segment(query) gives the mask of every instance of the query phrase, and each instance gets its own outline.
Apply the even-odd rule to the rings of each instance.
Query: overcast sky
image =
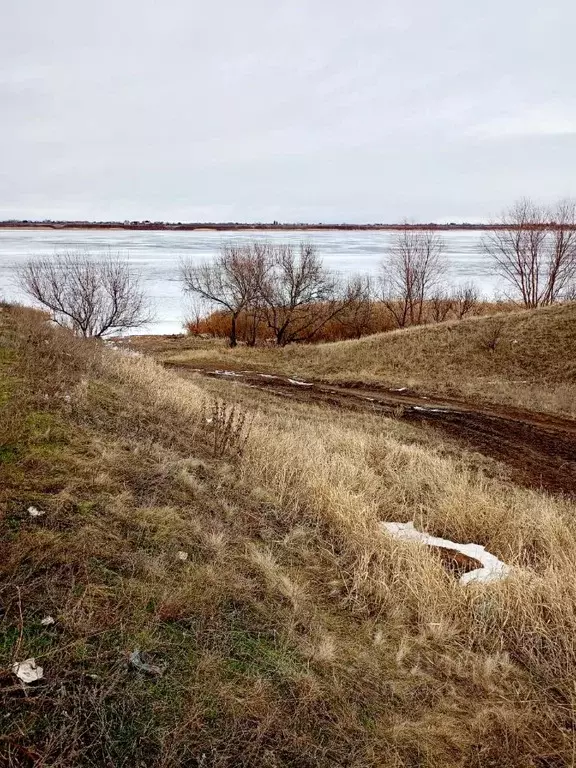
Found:
[[[312,221],[478,220],[493,214],[521,194],[546,199],[576,194],[576,88],[574,56],[575,0],[485,0],[474,4],[455,0],[212,0],[208,3],[195,0],[3,0],[0,35],[0,217],[43,218]]]

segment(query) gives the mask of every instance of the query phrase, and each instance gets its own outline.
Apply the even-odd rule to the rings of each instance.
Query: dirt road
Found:
[[[191,368],[167,362],[165,366],[173,368],[183,375],[194,373],[214,378],[225,379],[299,401],[324,403],[334,407],[390,416],[421,424],[430,424],[482,453],[509,465],[514,480],[524,485],[576,497],[576,422],[544,414],[539,414],[503,406],[489,406],[413,392],[406,388],[392,389],[372,384],[368,385],[353,383],[328,384],[317,381],[307,381],[276,374],[203,368]]]

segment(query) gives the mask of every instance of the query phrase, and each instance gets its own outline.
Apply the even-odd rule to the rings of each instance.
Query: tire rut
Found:
[[[334,384],[288,377],[280,374],[189,367],[167,362],[164,364],[182,374],[194,373],[213,378],[225,379],[302,402],[323,403],[332,407],[399,418],[420,425],[430,425],[473,448],[483,454],[506,464],[510,469],[514,480],[521,485],[576,497],[576,421],[550,415],[501,406],[492,406],[433,395],[423,395],[404,388],[394,389],[375,384],[343,383]]]

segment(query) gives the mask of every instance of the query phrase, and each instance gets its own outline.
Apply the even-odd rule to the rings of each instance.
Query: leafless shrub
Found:
[[[481,338],[481,343],[483,348],[493,353],[496,351],[501,341],[502,334],[505,327],[505,321],[500,318],[493,318],[486,325]]]
[[[98,257],[76,252],[69,252],[49,258],[42,258],[29,260],[20,271],[18,277],[21,288],[43,307],[50,311],[52,319],[59,325],[83,337],[103,337],[128,329],[141,327],[151,321],[151,317],[146,298],[139,281],[128,264],[117,257],[108,256]]]
[[[351,278],[349,288],[352,297],[343,310],[336,318],[338,324],[344,328],[348,338],[360,338],[364,335],[373,332],[374,318],[373,284],[369,276],[359,275]]]
[[[469,314],[473,313],[479,302],[479,290],[473,282],[468,282],[463,285],[458,287],[454,297],[453,305],[458,318],[460,320]]]
[[[389,249],[381,270],[381,290],[383,302],[399,327],[421,323],[423,318],[424,303],[434,289],[438,286],[446,271],[443,253],[444,245],[442,238],[435,232],[428,230],[421,231],[410,229],[404,229],[398,233]]]
[[[565,293],[564,297],[563,297],[565,301],[570,302],[576,302],[576,282],[568,288]]]
[[[212,452],[215,457],[230,456],[240,456],[248,439],[253,418],[249,417],[248,413],[236,404],[230,405],[215,398],[206,408],[204,418],[212,437]]]
[[[453,309],[454,303],[447,290],[439,286],[431,295],[429,299],[430,313],[433,320],[436,323],[445,321],[448,317]]]
[[[504,213],[494,227],[483,239],[484,250],[491,259],[496,269],[510,287],[511,298],[519,299],[526,308],[549,305],[561,300],[574,289],[576,281],[576,201],[562,200],[550,209],[537,205],[529,199],[523,199],[514,204],[512,208]]]

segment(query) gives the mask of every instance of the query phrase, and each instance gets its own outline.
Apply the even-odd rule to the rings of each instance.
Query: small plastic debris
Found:
[[[41,625],[45,626],[49,626],[55,624],[55,618],[50,615],[48,615],[41,620]]]
[[[45,513],[44,511],[38,510],[35,506],[31,506],[28,508],[28,512],[31,517],[38,517],[44,515]]]
[[[31,658],[24,661],[15,663],[12,666],[12,672],[23,682],[27,684],[38,681],[43,678],[43,668],[36,664],[35,658]]]
[[[414,529],[413,521],[408,523],[386,522],[381,523],[382,527],[392,536],[399,539],[419,542],[436,548],[442,551],[452,551],[472,562],[479,563],[481,567],[470,570],[460,576],[459,583],[464,585],[474,582],[491,582],[506,578],[511,571],[510,567],[488,552],[483,546],[471,543],[461,544],[427,534]]]
[[[129,660],[131,665],[140,672],[154,676],[161,676],[165,671],[168,666],[164,664],[160,665],[151,663],[145,659],[146,654],[141,653],[139,649],[135,649],[130,655]]]
[[[184,551],[178,551],[177,554],[177,559],[181,561],[186,561],[188,558],[188,552]]]

